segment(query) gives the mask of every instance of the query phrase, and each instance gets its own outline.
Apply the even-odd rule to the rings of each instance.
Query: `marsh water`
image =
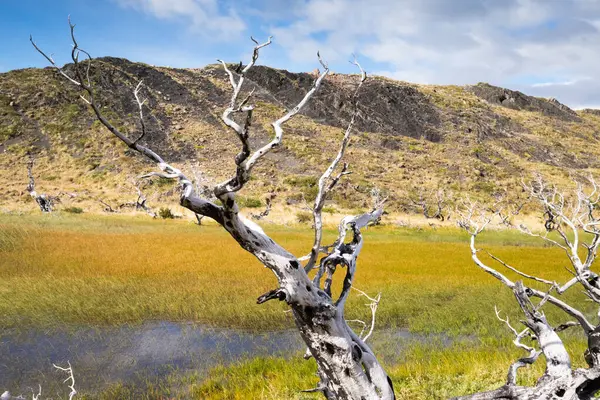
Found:
[[[117,327],[90,328],[86,327],[47,331],[39,330],[5,330],[0,333],[0,392],[9,388],[13,394],[26,393],[39,384],[48,389],[55,388],[62,375],[53,369],[52,364],[65,365],[70,362],[79,378],[77,387],[80,393],[95,393],[120,382],[141,386],[148,382],[156,382],[174,372],[192,372],[204,374],[217,365],[224,365],[259,356],[295,356],[305,348],[297,331],[291,330],[257,333],[229,329],[215,328],[189,323],[176,323],[163,321]],[[454,340],[443,335],[417,335],[404,330],[387,329],[376,333],[373,339],[381,346],[401,348],[416,343],[428,343],[443,347],[448,345]]]

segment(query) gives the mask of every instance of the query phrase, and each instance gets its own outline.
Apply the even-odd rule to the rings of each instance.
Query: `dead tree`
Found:
[[[35,182],[32,170],[34,165],[34,156],[30,154],[30,158],[27,167],[29,182],[26,189],[30,195],[36,202],[43,213],[49,213],[53,211],[54,202],[54,198],[45,194],[38,194],[35,189]]]
[[[147,204],[147,199],[145,195],[142,191],[139,184],[135,184],[135,188],[138,196],[135,204],[136,210],[143,210],[149,215],[154,218],[156,218],[156,214]]]
[[[137,211],[142,210],[144,211],[153,218],[157,218],[157,215],[152,208],[147,205],[147,198],[143,192],[141,186],[140,182],[134,180],[132,183],[136,191],[137,197],[135,202],[129,202],[123,203],[118,206],[119,209],[127,208],[129,207],[133,208]]]
[[[448,201],[449,199],[449,194],[442,189],[440,189],[433,192],[429,196],[425,196],[423,191],[420,191],[417,198],[412,198],[410,199],[414,206],[418,210],[428,219],[436,219],[442,222],[449,218],[450,215],[448,211],[449,207]]]
[[[525,273],[488,253],[491,259],[525,280],[546,286],[545,291],[528,286],[523,281],[513,281],[479,257],[479,250],[476,246],[476,238],[493,219],[490,215],[478,211],[475,203],[468,204],[461,213],[460,225],[470,233],[471,256],[477,266],[498,280],[513,292],[518,304],[524,315],[524,330],[519,332],[505,319],[498,317],[508,325],[515,337],[514,344],[529,353],[510,365],[505,385],[496,390],[457,398],[463,400],[521,399],[553,399],[580,400],[593,398],[600,390],[600,322],[592,323],[587,315],[576,307],[563,300],[559,297],[573,287],[579,287],[594,302],[600,305],[600,291],[597,274],[591,270],[600,242],[600,217],[597,210],[600,205],[600,191],[595,181],[591,177],[585,185],[578,183],[575,192],[568,195],[538,179],[530,184],[524,184],[525,189],[533,200],[541,205],[544,218],[545,233],[538,233],[522,225],[517,226],[522,232],[542,239],[564,251],[571,267],[569,271],[574,277],[563,284]],[[571,365],[571,359],[558,333],[571,326],[579,326],[588,341],[588,345],[584,355],[589,367],[574,370]],[[518,369],[536,362],[542,353],[546,361],[546,370],[533,387],[518,386],[516,377]],[[541,309],[548,304],[562,310],[569,321],[559,324],[548,320]],[[537,341],[538,349],[520,342],[528,334]],[[506,223],[508,213],[500,213],[501,222]],[[539,299],[535,304],[533,298]]]
[[[383,212],[382,206],[362,215],[345,217],[340,224],[339,235],[332,250],[321,257],[322,220],[321,214],[325,198],[347,171],[347,163],[334,175],[346,150],[358,112],[357,93],[366,75],[355,60],[354,64],[361,70],[360,82],[353,97],[354,111],[336,156],[319,180],[319,190],[314,205],[314,243],[305,266],[296,257],[273,240],[255,223],[240,215],[236,195],[246,185],[256,164],[282,143],[285,124],[300,112],[316,93],[329,72],[327,64],[317,55],[324,69],[301,100],[273,123],[274,137],[267,143],[254,151],[249,139],[254,107],[251,103],[252,91],[241,98],[247,73],[256,63],[260,50],[272,43],[270,38],[262,45],[252,38],[255,45],[250,62],[237,73],[230,70],[225,62],[221,61],[232,88],[231,99],[221,118],[224,123],[239,139],[241,147],[235,159],[236,170],[232,177],[214,186],[213,192],[221,205],[196,195],[193,183],[185,174],[142,143],[145,136],[144,114],[145,104],[139,99],[140,84],[134,93],[139,112],[140,133],[132,138],[123,133],[104,116],[96,99],[96,95],[90,76],[91,56],[79,47],[74,34],[74,26],[69,22],[73,45],[71,56],[73,63],[71,75],[61,68],[32,41],[33,45],[67,81],[80,89],[82,98],[91,108],[100,122],[115,136],[132,149],[155,163],[161,171],[147,174],[177,180],[181,188],[180,204],[195,213],[213,219],[225,229],[240,246],[251,254],[275,274],[279,287],[258,297],[257,304],[275,299],[286,302],[289,306],[300,334],[317,364],[320,383],[314,390],[322,392],[327,399],[394,399],[394,393],[390,379],[370,348],[348,325],[344,317],[344,311],[356,271],[358,257],[363,245],[361,229]],[[346,269],[340,294],[336,299],[331,292],[331,284],[337,267]],[[313,269],[318,270],[313,280],[308,275]],[[80,62],[79,56],[86,55],[86,60]],[[350,239],[346,241],[347,231],[351,232]],[[324,285],[321,279],[326,275]]]
[[[114,208],[109,204],[101,199],[98,198],[97,200],[103,207],[103,211],[109,213],[117,213],[118,211],[118,210]]]
[[[272,202],[275,197],[276,197],[275,193],[270,193],[265,197],[265,201],[266,205],[265,210],[257,214],[252,214],[250,215],[252,219],[256,220],[260,220],[268,216],[272,208]]]

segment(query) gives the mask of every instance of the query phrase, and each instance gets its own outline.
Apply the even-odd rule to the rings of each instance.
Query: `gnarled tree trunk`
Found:
[[[233,177],[215,186],[213,192],[221,206],[196,194],[191,180],[149,148],[140,143],[145,136],[144,103],[140,98],[141,82],[133,92],[139,108],[140,135],[134,139],[127,137],[105,118],[96,102],[89,72],[92,60],[89,54],[80,49],[74,35],[74,26],[70,24],[73,45],[72,54],[74,76],[70,76],[32,42],[38,51],[71,83],[80,88],[83,98],[106,128],[129,147],[156,163],[161,171],[148,174],[178,180],[182,188],[180,204],[198,215],[211,218],[221,225],[240,245],[274,273],[279,287],[257,298],[259,304],[274,299],[286,302],[291,307],[296,325],[311,355],[316,361],[321,382],[313,391],[321,391],[326,398],[343,400],[394,399],[392,383],[370,348],[348,325],[344,317],[344,309],[357,267],[357,259],[363,244],[361,229],[371,221],[379,218],[383,212],[382,204],[377,204],[371,212],[357,216],[344,218],[340,224],[338,240],[331,246],[321,247],[322,228],[321,212],[326,197],[343,175],[348,174],[346,164],[334,178],[333,173],[338,167],[350,139],[353,124],[357,114],[356,93],[354,97],[355,111],[343,137],[339,152],[319,181],[319,191],[314,207],[315,240],[310,255],[299,259],[274,241],[255,223],[240,215],[236,195],[248,181],[253,167],[267,154],[281,144],[283,136],[283,125],[297,114],[312,98],[329,72],[327,65],[318,57],[324,69],[301,101],[272,125],[275,135],[273,139],[262,147],[253,151],[250,145],[249,136],[254,108],[250,103],[252,93],[239,100],[246,74],[254,65],[261,49],[271,43],[271,39],[261,45],[253,39],[255,45],[250,63],[235,73],[222,63],[231,83],[233,92],[230,103],[221,119],[237,136],[241,144],[240,152],[235,158],[236,170]],[[345,268],[342,293],[334,300],[330,287],[337,268]],[[79,54],[86,54],[85,66],[79,60]],[[366,76],[356,61],[361,73],[360,87]],[[317,268],[316,278],[311,279],[308,273]],[[353,235],[346,243],[346,233],[349,229]],[[243,122],[239,124],[234,118],[240,115]],[[299,262],[308,260],[304,266]],[[325,275],[325,282],[320,282]]]
[[[556,187],[547,185],[540,177],[531,184],[524,184],[525,189],[535,201],[543,207],[545,233],[534,233],[522,224],[517,228],[525,233],[542,239],[564,250],[571,265],[574,278],[563,284],[527,274],[488,253],[493,260],[523,278],[546,285],[548,289],[543,291],[527,286],[521,281],[514,282],[497,270],[491,267],[480,259],[475,243],[476,238],[493,219],[478,211],[475,204],[467,205],[458,224],[471,234],[470,246],[472,258],[476,265],[513,291],[525,318],[525,329],[519,333],[506,319],[499,318],[507,324],[515,336],[514,344],[529,352],[528,356],[518,359],[509,368],[505,385],[496,390],[455,398],[459,400],[491,400],[495,399],[518,400],[556,399],[569,400],[585,400],[594,398],[600,390],[600,323],[592,324],[583,312],[558,297],[574,286],[579,285],[593,302],[600,304],[600,290],[598,286],[598,275],[590,269],[595,259],[600,240],[600,218],[597,214],[600,203],[600,193],[594,179],[589,179],[590,189],[586,191],[583,185],[578,182],[576,191],[570,195],[559,192]],[[578,325],[588,339],[588,346],[584,355],[590,368],[573,370],[569,354],[559,335],[561,331]],[[533,387],[517,386],[517,370],[535,362],[542,353],[546,361],[545,371]],[[541,310],[547,304],[557,307],[573,320],[553,327]],[[522,207],[507,214],[501,208],[496,213],[504,225],[514,226],[510,220]],[[521,339],[530,334],[537,343],[539,350],[521,343]],[[540,299],[535,305],[531,298]],[[554,231],[557,236],[548,236]],[[579,258],[585,253],[585,259]]]

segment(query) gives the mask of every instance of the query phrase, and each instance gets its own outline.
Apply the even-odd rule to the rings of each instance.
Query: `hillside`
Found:
[[[369,206],[369,189],[375,185],[389,192],[389,210],[406,211],[408,197],[419,191],[441,187],[454,192],[488,199],[508,191],[511,197],[521,196],[520,178],[538,170],[560,181],[568,178],[570,173],[583,174],[600,171],[600,112],[593,110],[574,111],[553,99],[547,100],[484,84],[466,87],[418,85],[372,76],[364,86],[360,96],[361,116],[347,156],[352,174],[343,182],[331,201],[331,208],[352,209]],[[135,191],[129,180],[155,168],[114,139],[94,118],[73,87],[67,85],[55,71],[47,68],[18,70],[0,74],[0,188],[0,209],[36,209],[25,191],[27,183],[27,152],[36,153],[35,177],[38,191],[50,194],[73,191],[78,196],[68,202],[90,211],[101,211],[100,199],[113,205],[134,200]],[[171,162],[187,171],[196,170],[215,182],[228,177],[233,170],[233,157],[239,146],[237,139],[219,120],[231,94],[225,71],[213,64],[201,69],[177,69],[151,66],[115,58],[95,59],[92,73],[105,114],[116,125],[131,133],[136,131],[136,108],[131,91],[139,79],[144,79],[148,101],[148,144]],[[314,195],[316,178],[333,156],[351,112],[350,99],[357,76],[332,74],[304,113],[286,126],[283,146],[272,153],[255,171],[254,178],[242,194],[247,204],[255,203],[271,191],[277,193],[275,203],[295,206]],[[253,146],[265,143],[271,135],[270,123],[301,98],[314,79],[314,74],[289,72],[256,66],[249,75],[247,90],[255,89],[256,107],[252,138]],[[177,198],[172,183],[159,181],[147,185],[148,196],[154,204],[176,205]]]

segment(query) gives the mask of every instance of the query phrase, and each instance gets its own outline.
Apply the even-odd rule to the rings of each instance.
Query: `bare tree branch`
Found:
[[[576,196],[569,196],[546,184],[539,176],[533,183],[525,186],[532,198],[542,206],[545,222],[546,234],[540,235],[520,225],[520,231],[540,238],[564,250],[573,268],[574,278],[561,287],[555,282],[525,273],[489,253],[490,257],[506,268],[527,279],[550,286],[546,292],[525,286],[521,281],[514,282],[481,260],[475,245],[476,238],[491,221],[491,217],[478,210],[476,203],[466,201],[458,214],[462,217],[458,222],[470,235],[471,256],[476,265],[512,290],[519,305],[525,316],[523,323],[529,328],[519,332],[509,323],[508,318],[502,319],[496,309],[496,316],[506,323],[515,336],[515,345],[529,352],[528,356],[519,359],[510,366],[506,385],[496,390],[456,398],[461,400],[526,399],[591,399],[600,389],[600,325],[596,326],[589,322],[584,313],[556,297],[553,292],[560,295],[578,283],[583,286],[587,295],[595,302],[600,304],[600,298],[597,294],[597,275],[589,269],[595,258],[596,248],[598,244],[595,212],[598,189],[592,182],[592,190],[586,194],[581,184],[577,184]],[[583,355],[591,368],[573,371],[568,353],[558,334],[571,326],[580,326],[588,339],[588,347]],[[546,358],[546,371],[533,387],[516,386],[517,369],[537,361],[541,351]],[[553,328],[540,309],[548,302],[576,319]],[[540,347],[539,351],[520,342],[531,330]],[[509,215],[495,210],[504,225],[514,227]],[[588,251],[585,261],[581,261],[578,252],[582,246]],[[580,234],[580,229],[591,235],[591,240]],[[531,302],[530,297],[536,297],[541,300],[535,305]],[[549,232],[555,232],[560,239],[548,237]]]
[[[459,220],[459,225],[468,230],[471,236],[470,241],[471,257],[477,266],[500,281],[511,290],[515,288],[515,283],[499,272],[485,264],[478,256],[478,250],[475,245],[475,241],[478,234],[482,232],[485,227],[492,221],[489,217],[482,222]],[[586,318],[582,312],[572,307],[566,303],[547,293],[534,289],[528,288],[528,294],[542,299],[546,297],[548,302],[554,305],[573,317],[578,320],[585,332],[593,331],[594,327]]]
[[[351,288],[361,293],[360,295],[365,297],[371,302],[365,305],[370,307],[371,313],[371,321],[369,330],[363,337],[363,332],[360,333],[361,338],[365,343],[369,337],[370,337],[374,330],[375,324],[375,319],[376,313],[379,303],[381,299],[381,292],[374,298],[370,297],[364,292],[354,287]],[[366,324],[363,321],[363,323],[366,328]]]
[[[258,59],[260,49],[270,44],[270,39],[261,45],[252,39],[255,44],[251,61],[248,65],[233,72],[222,62],[232,87],[233,93],[229,106],[224,112],[222,118],[226,126],[235,131],[241,143],[241,149],[235,158],[236,168],[234,177],[214,186],[213,193],[223,206],[218,206],[209,200],[196,196],[192,182],[180,170],[169,164],[153,151],[139,142],[144,137],[143,112],[144,102],[139,98],[140,84],[134,92],[140,113],[142,131],[134,141],[122,133],[103,116],[97,103],[90,77],[91,56],[79,49],[74,34],[74,26],[70,24],[72,39],[74,45],[72,53],[74,76],[70,76],[61,69],[34,44],[37,50],[71,83],[76,85],[86,95],[85,99],[103,125],[114,135],[130,147],[157,164],[161,172],[154,172],[146,175],[179,180],[182,190],[180,201],[182,205],[196,214],[212,218],[224,228],[241,247],[250,253],[275,274],[279,287],[258,298],[259,303],[276,298],[287,303],[291,309],[299,331],[311,354],[316,361],[321,382],[319,389],[328,399],[374,399],[391,400],[395,398],[391,381],[369,347],[350,329],[344,318],[344,307],[356,269],[357,259],[363,244],[361,229],[380,217],[383,211],[382,206],[369,213],[353,217],[346,217],[341,223],[337,245],[321,264],[333,268],[339,264],[347,268],[341,295],[334,301],[328,293],[320,287],[319,281],[313,283],[295,256],[274,241],[256,223],[241,217],[234,195],[248,182],[253,166],[282,142],[283,126],[303,109],[319,89],[329,70],[318,54],[318,59],[324,69],[299,103],[280,118],[272,123],[275,135],[271,141],[252,153],[249,137],[254,107],[250,103],[252,93],[239,101],[246,74]],[[245,120],[243,127],[234,120],[235,113],[243,113]],[[78,60],[80,53],[86,54],[88,62],[85,69]],[[343,243],[348,229],[352,230],[352,240],[348,243]]]
[[[518,369],[534,363],[542,352],[530,346],[525,345],[521,341],[529,332],[529,327],[519,332],[510,324],[508,316],[504,319],[500,317],[499,310],[495,308],[496,315],[499,320],[505,323],[515,336],[513,343],[518,347],[530,353],[527,357],[523,357],[514,362],[510,367],[507,376],[507,385],[516,386],[517,373]]]
[[[360,80],[354,92],[352,100],[354,109],[351,119],[344,134],[338,153],[329,166],[321,176],[318,182],[318,192],[314,204],[313,210],[314,242],[311,250],[309,259],[305,266],[305,271],[310,271],[314,267],[321,249],[322,231],[322,210],[327,196],[335,186],[342,176],[350,173],[347,170],[348,164],[345,163],[337,176],[332,179],[331,177],[344,155],[349,142],[352,130],[359,111],[358,108],[358,93],[367,76],[365,72],[360,65],[355,59],[352,63],[360,70]]]
[[[52,365],[57,369],[66,372],[69,376],[64,380],[65,384],[66,382],[70,382],[68,387],[72,390],[71,391],[69,395],[69,400],[72,400],[73,398],[77,393],[77,392],[75,388],[75,382],[73,370],[71,365],[69,361],[68,363],[68,367],[65,368],[63,367],[58,366],[54,364]]]
[[[64,383],[69,382],[69,388],[71,389],[68,400],[72,400],[77,394],[75,387],[75,382],[73,370],[69,361],[67,369],[53,364],[53,366],[58,370],[63,371],[68,373],[67,377],[64,381]],[[12,396],[9,391],[4,391],[0,396],[0,400],[25,400],[26,398],[22,395],[16,396]],[[31,400],[43,400],[39,397],[42,395],[42,386],[38,384],[38,390],[37,394],[33,389],[31,389],[32,395]],[[48,400],[52,400],[49,397]]]
[[[528,279],[534,280],[535,281],[553,286],[559,286],[554,282],[553,282],[540,278],[530,275],[524,273],[509,265],[489,252],[486,253],[493,259],[508,269]]]
[[[75,76],[70,76],[61,68],[57,66],[53,59],[41,50],[30,37],[31,42],[37,51],[45,57],[57,71],[71,83],[78,87],[87,95],[87,99],[82,97],[91,108],[100,122],[115,136],[129,147],[157,164],[166,177],[178,180],[182,187],[180,202],[183,206],[199,213],[204,214],[216,220],[222,220],[221,207],[194,195],[192,183],[181,171],[165,162],[158,154],[138,142],[143,136],[143,130],[136,140],[131,140],[114,126],[102,113],[96,100],[90,77],[90,70],[92,59],[88,53],[80,49],[75,37],[75,26],[71,22],[69,17],[69,24],[73,48],[71,54]],[[79,53],[84,53],[87,58],[87,67],[83,67],[79,60]],[[141,87],[140,84],[134,92],[135,98]],[[142,106],[140,104],[140,118],[143,118]]]

